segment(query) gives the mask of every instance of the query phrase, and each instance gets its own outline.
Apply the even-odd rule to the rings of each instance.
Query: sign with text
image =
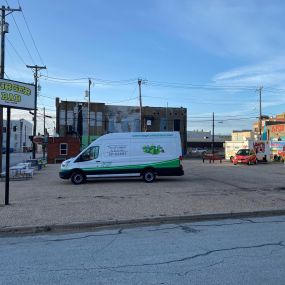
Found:
[[[0,79],[0,106],[15,108],[22,109],[34,109],[35,99],[35,85],[9,80],[4,79]]]
[[[280,132],[284,132],[285,128],[285,125],[283,124],[279,124],[281,125],[273,125],[271,129],[271,131],[275,133]]]

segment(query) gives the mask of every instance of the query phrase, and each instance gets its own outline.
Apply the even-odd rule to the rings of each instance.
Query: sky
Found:
[[[33,83],[33,72],[26,65],[46,65],[47,70],[42,70],[39,82],[41,88],[38,100],[39,108],[38,131],[42,131],[43,107],[52,118],[47,120],[47,125],[50,131],[55,125],[55,97],[65,100],[85,101],[85,91],[88,87],[88,78],[92,78],[91,101],[109,104],[139,106],[137,78],[143,79],[142,92],[143,106],[187,107],[187,130],[212,130],[212,114],[215,113],[215,132],[221,134],[230,134],[232,130],[252,129],[252,124],[259,115],[259,89],[262,85],[262,114],[272,116],[285,111],[285,40],[284,33],[285,19],[283,14],[285,2],[281,0],[146,0],[142,1],[122,0],[97,0],[67,1],[43,0],[39,1],[27,0],[2,0],[2,4],[14,8],[21,6],[23,12],[15,12],[7,16],[6,20],[9,24],[9,32],[6,36],[5,59],[5,68],[6,78],[29,83]],[[24,118],[31,120],[31,115],[26,111],[12,110],[12,119]]]

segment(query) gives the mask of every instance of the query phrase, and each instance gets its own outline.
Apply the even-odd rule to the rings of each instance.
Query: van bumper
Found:
[[[184,175],[184,171],[182,166],[174,168],[166,168],[156,169],[157,175],[160,176],[182,176]]]
[[[62,179],[69,179],[71,176],[71,171],[60,171],[59,173],[59,177]]]

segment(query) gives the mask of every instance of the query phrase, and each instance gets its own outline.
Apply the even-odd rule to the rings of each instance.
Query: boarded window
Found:
[[[65,125],[65,110],[60,110],[60,115],[59,113],[60,119],[60,125]]]
[[[175,119],[174,122],[174,131],[180,131],[180,119]]]
[[[165,118],[161,118],[160,121],[160,131],[167,131],[167,119]]]
[[[74,119],[74,112],[72,111],[67,111],[67,125],[73,125]]]
[[[97,127],[101,127],[102,125],[102,112],[97,112],[96,115],[96,119]]]
[[[90,112],[90,125],[91,127],[95,127],[95,112]]]

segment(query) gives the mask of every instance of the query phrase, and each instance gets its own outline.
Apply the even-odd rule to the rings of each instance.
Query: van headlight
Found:
[[[69,165],[70,161],[66,161],[62,162],[62,167],[67,167]]]

